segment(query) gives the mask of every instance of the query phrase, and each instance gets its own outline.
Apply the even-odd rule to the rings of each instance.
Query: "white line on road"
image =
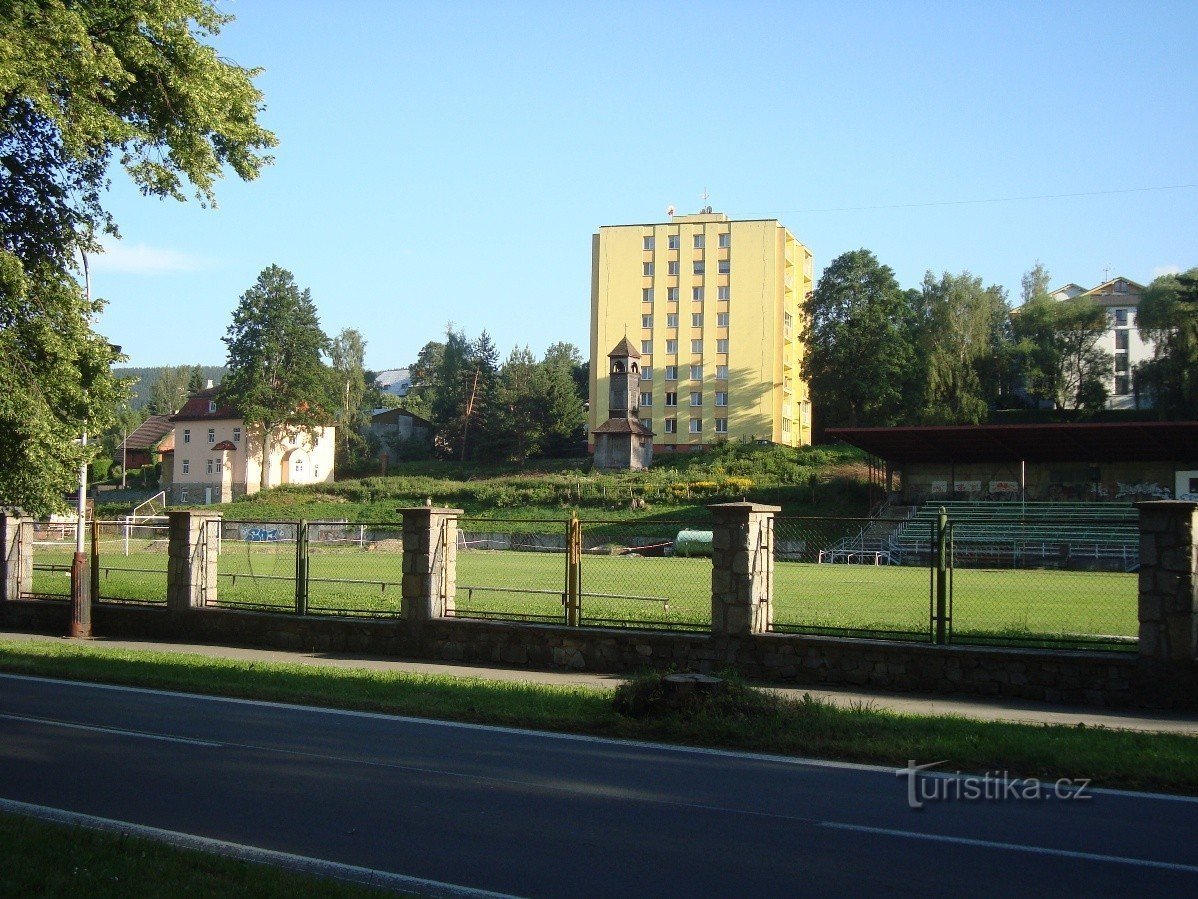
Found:
[[[283,868],[314,876],[325,877],[424,896],[452,899],[514,899],[510,894],[498,893],[449,883],[272,850],[49,807],[0,798],[0,811],[28,816],[60,824],[73,825],[145,838],[180,848],[200,851]]]
[[[150,732],[125,729],[109,726],[89,725],[39,717],[0,713],[0,719],[10,720],[43,725],[140,738],[172,743],[211,748],[220,748],[223,743]]]
[[[971,838],[837,822],[821,821],[818,826],[832,829],[970,846],[1074,859],[1162,869],[1187,873],[1198,873],[1198,866],[1140,858],[1111,855]]]

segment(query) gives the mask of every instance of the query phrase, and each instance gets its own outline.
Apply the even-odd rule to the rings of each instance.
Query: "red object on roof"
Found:
[[[237,445],[231,441],[227,440],[218,442],[210,448],[214,451],[234,451],[238,449]]]
[[[177,413],[170,418],[174,421],[224,420],[241,418],[240,412],[232,406],[221,403],[218,397],[220,388],[214,387],[199,391],[191,396]]]
[[[1056,424],[1021,424],[828,429],[825,434],[844,441],[888,462],[1046,462],[1189,461],[1198,460],[1198,421]]]
[[[118,456],[123,451],[132,452],[136,450],[151,450],[161,447],[162,440],[174,430],[169,416],[163,415],[154,415],[149,417],[134,430],[128,434],[122,444],[117,447]]]

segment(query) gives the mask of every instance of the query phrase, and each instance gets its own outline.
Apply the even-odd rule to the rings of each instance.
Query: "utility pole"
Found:
[[[86,450],[88,438],[85,424],[81,442],[83,457],[80,465],[77,503],[76,542],[71,569],[71,612],[70,637],[87,639],[91,637],[91,618],[90,585],[87,573],[87,556],[85,552],[86,504],[88,462]],[[90,308],[91,299],[90,279],[86,252],[81,250],[85,283],[85,293]]]

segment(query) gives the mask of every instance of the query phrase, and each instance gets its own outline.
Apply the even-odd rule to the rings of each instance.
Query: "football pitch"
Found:
[[[1072,641],[1082,643],[1094,638],[1126,643],[1138,633],[1136,574],[1035,569],[956,569],[953,573],[952,632],[956,639],[1003,642]],[[931,582],[927,567],[777,562],[775,568],[774,624],[778,630],[928,638]],[[651,557],[587,553],[581,558],[582,623],[598,625],[670,627],[703,631],[710,625],[711,559]],[[457,553],[456,615],[563,621],[565,553],[474,550]],[[385,546],[311,546],[308,611],[318,614],[396,615],[400,610],[402,559],[396,543]],[[218,606],[294,610],[295,544],[263,544],[226,540],[218,559]],[[164,603],[167,555],[160,541],[133,542],[126,557],[122,544],[101,545],[100,599]],[[37,543],[34,549],[34,594],[69,596],[70,547]]]

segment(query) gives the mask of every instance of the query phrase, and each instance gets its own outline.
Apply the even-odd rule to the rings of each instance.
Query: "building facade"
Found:
[[[592,239],[591,358],[589,430],[592,434],[606,419],[611,372],[599,363],[608,349],[626,337],[640,351],[639,416],[644,429],[652,432],[655,453],[696,450],[724,439],[764,440],[795,447],[811,443],[811,407],[807,384],[799,377],[803,350],[800,322],[802,303],[812,287],[812,254],[777,220],[733,220],[708,208],[699,214],[671,216],[668,222],[601,227]]]
[[[240,496],[258,492],[261,485],[261,446],[250,436],[238,411],[219,402],[216,388],[209,388],[194,394],[171,420],[174,427],[174,445],[170,460],[162,469],[168,504],[204,504],[229,502]],[[334,478],[335,427],[316,429],[313,434],[273,440],[269,453],[267,486],[331,482]]]
[[[653,434],[640,417],[639,403],[640,391],[640,354],[625,337],[608,355],[608,378],[609,390],[607,419],[590,431],[594,444],[594,465],[597,470],[645,470],[652,466]]]
[[[1108,328],[1098,342],[1098,347],[1111,355],[1113,363],[1107,382],[1108,398],[1106,407],[1114,409],[1145,408],[1151,406],[1151,398],[1137,394],[1134,388],[1133,373],[1138,365],[1153,359],[1154,345],[1142,339],[1137,328],[1137,313],[1144,286],[1123,277],[1116,277],[1088,290],[1074,283],[1067,284],[1049,293],[1054,299],[1061,300],[1083,297],[1104,308],[1107,312]]]

